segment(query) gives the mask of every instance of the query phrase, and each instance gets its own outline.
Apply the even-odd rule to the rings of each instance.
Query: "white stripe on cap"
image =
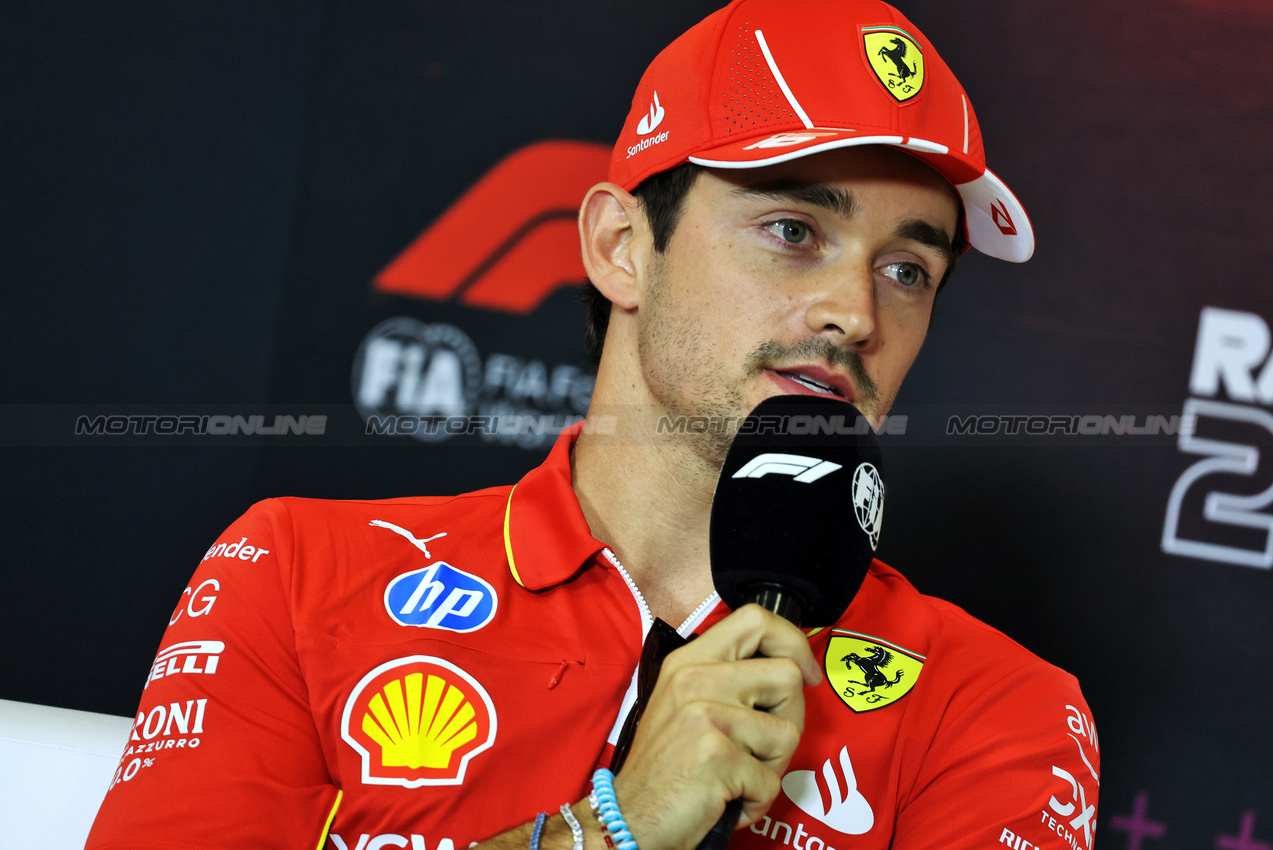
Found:
[[[806,128],[813,128],[813,124],[794,96],[778,68],[761,31],[757,29],[754,33],[771,72],[792,109],[800,117]]]
[[[968,102],[965,94],[961,93],[961,97],[963,108],[964,131],[963,152],[967,156],[969,147],[969,132],[968,109]]]
[[[688,156],[689,161],[702,166],[726,169],[747,169],[776,164],[805,157],[815,153],[844,147],[877,144],[901,146],[906,140],[901,136],[864,136],[843,138],[814,145],[810,145],[762,159],[744,161],[732,160],[713,160],[698,156]]]

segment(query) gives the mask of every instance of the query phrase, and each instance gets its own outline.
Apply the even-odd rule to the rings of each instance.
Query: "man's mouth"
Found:
[[[849,400],[847,393],[836,386],[813,378],[801,372],[773,370],[775,374],[787,379],[817,394],[828,395],[845,400]]]

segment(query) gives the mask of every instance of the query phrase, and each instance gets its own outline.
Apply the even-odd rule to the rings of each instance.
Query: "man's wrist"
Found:
[[[584,798],[573,805],[572,810],[583,831],[584,843],[584,850],[608,850],[604,828],[592,812],[588,798]]]
[[[586,798],[568,807],[581,828],[583,840],[583,850],[608,850],[604,839],[603,828],[592,813]],[[575,841],[573,831],[563,815],[559,812],[547,818],[540,840],[540,850],[574,850]]]

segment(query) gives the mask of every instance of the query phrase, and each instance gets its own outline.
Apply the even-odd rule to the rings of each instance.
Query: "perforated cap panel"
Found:
[[[754,131],[758,127],[772,121],[796,119],[768,66],[749,21],[737,26],[733,37],[735,42],[729,51],[728,84],[722,93],[724,125],[722,129],[727,133]]]

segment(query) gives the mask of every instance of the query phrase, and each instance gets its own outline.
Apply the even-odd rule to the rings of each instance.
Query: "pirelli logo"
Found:
[[[155,658],[145,684],[146,689],[155,680],[180,674],[212,675],[217,671],[221,654],[225,648],[224,642],[213,640],[190,640],[176,643],[162,649]]]

